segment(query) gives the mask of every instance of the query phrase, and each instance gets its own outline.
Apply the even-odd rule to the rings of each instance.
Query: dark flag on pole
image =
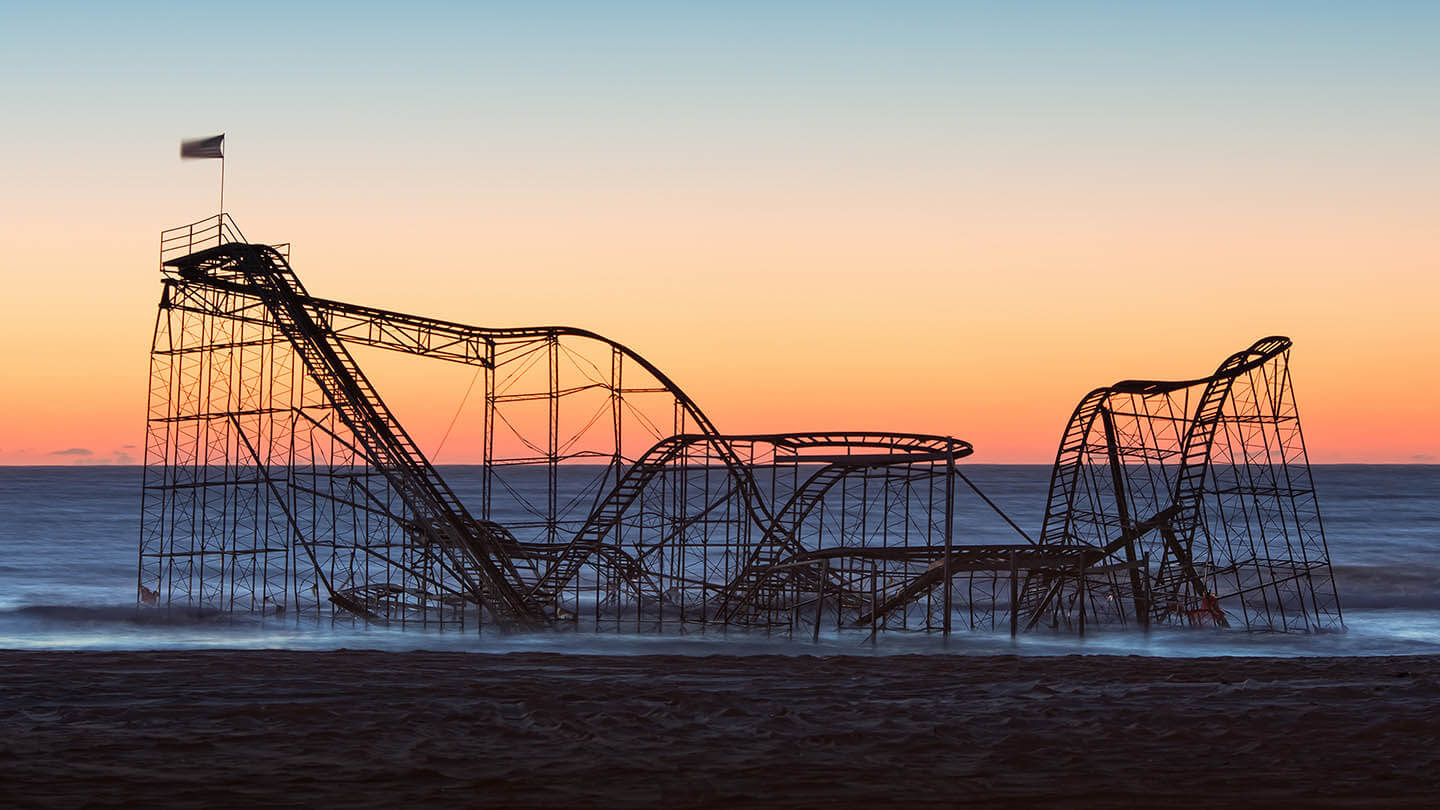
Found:
[[[209,158],[216,159],[224,159],[223,149],[224,133],[213,137],[189,140],[185,140],[181,142],[180,156],[184,159],[192,158],[201,159]]]
[[[220,159],[220,201],[219,209],[222,220],[224,215],[224,169],[225,165],[224,154],[224,133],[211,137],[198,139],[182,140],[181,144],[180,155],[182,159]]]

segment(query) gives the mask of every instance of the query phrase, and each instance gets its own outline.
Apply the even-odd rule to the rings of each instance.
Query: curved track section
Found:
[[[659,626],[669,623],[792,624],[808,577],[771,576],[776,561],[804,550],[796,533],[809,518],[813,548],[880,527],[884,510],[920,504],[894,499],[896,485],[858,493],[833,484],[876,470],[916,469],[912,478],[929,482],[935,466],[970,453],[969,445],[950,438],[867,432],[738,436],[721,434],[695,401],[659,369],[628,347],[587,330],[565,327],[487,328],[313,297],[290,268],[287,247],[249,243],[228,218],[203,221],[162,235],[163,292],[152,355],[139,582],[140,601],[280,615],[312,613],[433,626],[533,625],[589,620],[596,629]],[[362,367],[363,351],[380,349],[474,367],[484,455],[477,488],[459,491],[409,435]],[[931,535],[954,521],[947,513],[927,518]],[[926,509],[947,509],[931,483]],[[846,517],[842,526],[824,528],[824,519]]]
[[[1228,357],[1207,377],[1177,381],[1124,381],[1086,395],[1066,426],[1053,471],[1040,545],[1081,549],[1092,572],[1034,571],[1022,591],[1020,609],[1028,625],[1106,621],[1225,625],[1235,622],[1253,630],[1338,630],[1342,624],[1289,375],[1290,340],[1269,336]]]
[[[287,247],[248,242],[226,217],[206,220],[161,235],[163,291],[152,343],[137,601],[278,616],[312,615],[447,628],[570,626],[624,632],[672,627],[741,626],[818,633],[822,627],[946,631],[957,621],[970,628],[1115,623],[1233,624],[1253,629],[1326,630],[1341,623],[1289,376],[1289,340],[1267,337],[1194,381],[1123,381],[1083,397],[1061,436],[1039,543],[983,544],[995,536],[957,537],[957,498],[972,492],[999,511],[956,466],[972,449],[953,437],[865,431],[744,435],[723,434],[690,396],[651,362],[616,340],[568,326],[491,329],[311,296],[289,263]],[[382,350],[460,366],[465,440],[484,457],[475,471],[442,471],[434,462],[446,439],[423,450],[381,394],[366,353]]]

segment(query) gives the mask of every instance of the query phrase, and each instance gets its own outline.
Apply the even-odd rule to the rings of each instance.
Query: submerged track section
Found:
[[[624,631],[737,626],[791,632],[1029,628],[1191,620],[1198,614],[1252,628],[1327,629],[1340,620],[1289,386],[1287,339],[1270,338],[1231,358],[1211,377],[1177,383],[1127,382],[1087,395],[1064,432],[1039,542],[979,543],[959,517],[958,502],[973,495],[999,511],[956,467],[973,449],[954,437],[867,431],[732,435],[721,432],[688,394],[645,358],[613,339],[571,327],[486,328],[311,296],[289,263],[288,247],[249,242],[227,215],[164,232],[161,242],[163,288],[152,347],[137,597],[143,605],[183,605],[285,618],[304,616],[469,629],[563,627]],[[377,349],[473,368],[483,462],[458,490],[405,429],[362,366],[363,353]]]

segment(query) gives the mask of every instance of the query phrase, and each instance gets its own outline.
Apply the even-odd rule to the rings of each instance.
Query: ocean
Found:
[[[1257,633],[1223,629],[1101,630],[1080,638],[1037,631],[1013,640],[1006,634],[958,632],[946,640],[938,635],[884,634],[872,644],[866,634],[826,634],[819,641],[735,630],[643,635],[560,632],[520,634],[447,632],[360,626],[300,616],[276,619],[186,611],[139,610],[135,603],[141,467],[0,467],[0,648],[122,650],[185,649],[409,650],[416,649],[483,652],[536,651],[594,654],[841,654],[1054,655],[1078,653],[1184,657],[1222,655],[1289,656],[1390,655],[1440,652],[1440,465],[1318,465],[1312,468],[1347,631],[1314,635]],[[1048,465],[966,465],[963,470],[1025,530],[1037,534],[1049,476]],[[957,532],[973,542],[1016,542],[1017,536],[983,505],[962,503]],[[463,499],[479,491],[479,467],[449,466],[440,470]]]

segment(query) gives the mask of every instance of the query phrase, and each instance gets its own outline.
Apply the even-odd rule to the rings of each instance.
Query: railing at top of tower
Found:
[[[230,243],[247,243],[248,241],[228,214],[218,214],[189,224],[161,231],[160,256],[161,263],[207,249]],[[272,246],[288,260],[290,243],[283,243]]]

